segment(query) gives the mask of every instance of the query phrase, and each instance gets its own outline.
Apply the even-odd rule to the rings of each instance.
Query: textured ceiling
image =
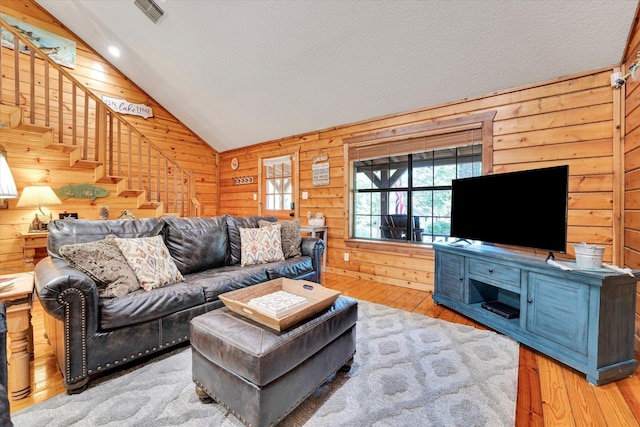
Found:
[[[246,1],[156,0],[167,15],[155,25],[136,7],[133,0],[90,1],[80,0],[36,0],[41,5],[213,147],[222,151],[301,133],[476,96],[620,64],[638,2],[634,0],[434,0],[412,1],[250,0]],[[119,58],[113,58],[106,49],[113,44],[123,52]]]

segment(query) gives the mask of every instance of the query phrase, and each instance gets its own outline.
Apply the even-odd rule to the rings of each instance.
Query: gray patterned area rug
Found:
[[[357,352],[350,372],[334,375],[279,424],[286,426],[513,426],[515,421],[519,348],[518,343],[502,335],[379,305],[360,301],[357,329]],[[77,395],[62,394],[12,415],[15,427],[50,426],[241,426],[240,421],[217,405],[200,403],[191,379],[191,349],[183,347],[146,363],[91,382],[87,390]]]

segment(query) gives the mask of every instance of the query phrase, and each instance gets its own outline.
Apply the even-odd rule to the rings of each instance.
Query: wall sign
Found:
[[[313,186],[321,186],[330,184],[330,163],[326,160],[328,160],[328,155],[313,157],[312,174],[312,182]]]
[[[239,161],[238,159],[234,157],[231,161],[231,167],[234,171],[235,170],[239,167]]]
[[[146,119],[153,116],[152,107],[139,103],[133,103],[121,98],[114,98],[104,95],[103,94],[102,100],[105,104],[117,112],[123,114],[133,115],[140,116]]]

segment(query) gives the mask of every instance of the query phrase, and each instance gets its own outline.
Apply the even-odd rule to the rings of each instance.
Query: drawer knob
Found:
[[[534,301],[531,299],[527,299],[527,303],[530,304]]]
[[[493,273],[493,269],[491,268],[489,268],[488,271],[489,273]]]

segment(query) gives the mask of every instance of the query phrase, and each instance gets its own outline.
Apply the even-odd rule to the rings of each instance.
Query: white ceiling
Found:
[[[155,25],[134,5],[134,0],[36,0],[41,5],[219,152],[266,141],[385,115],[458,100],[620,64],[638,0],[369,0],[314,0],[302,1],[280,0],[156,0],[167,15]],[[107,51],[112,44],[122,51],[120,58],[113,58]]]

